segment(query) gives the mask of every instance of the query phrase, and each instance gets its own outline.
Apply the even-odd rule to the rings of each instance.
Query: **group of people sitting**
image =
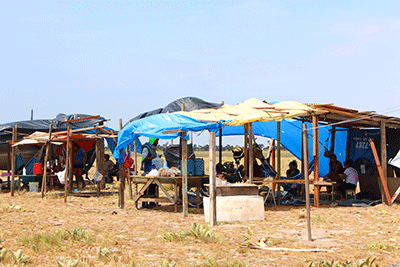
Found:
[[[332,154],[330,157],[329,169],[329,173],[324,176],[324,181],[333,182],[338,183],[338,190],[344,198],[347,190],[355,190],[359,181],[358,172],[353,166],[353,160],[349,159],[343,162],[344,168],[340,161],[338,161],[336,155]],[[289,178],[295,177],[300,174],[300,170],[297,167],[297,162],[294,160],[289,163],[289,168],[286,172],[286,177]],[[291,193],[296,195],[297,191],[301,188],[299,184],[298,188],[294,188]]]
[[[330,157],[329,169],[329,173],[324,177],[324,181],[335,182],[339,183],[338,189],[341,193],[344,198],[347,190],[355,190],[359,181],[358,172],[353,166],[353,161],[354,160],[350,159],[343,161],[344,167],[340,161],[338,161],[336,155],[332,154]]]

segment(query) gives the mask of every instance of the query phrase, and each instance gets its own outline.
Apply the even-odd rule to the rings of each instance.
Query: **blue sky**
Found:
[[[400,1],[266,1],[262,0],[236,1],[48,1],[41,0],[23,1],[0,0],[0,53],[1,69],[0,90],[2,98],[0,123],[29,119],[30,109],[34,109],[34,118],[53,118],[59,113],[72,113],[99,114],[110,119],[109,126],[117,128],[120,117],[124,122],[142,112],[164,106],[177,98],[194,95],[208,101],[235,104],[252,97],[268,101],[294,100],[305,103],[330,103],[355,109],[380,111],[399,106],[398,96],[400,91]],[[398,111],[389,115],[400,116]]]

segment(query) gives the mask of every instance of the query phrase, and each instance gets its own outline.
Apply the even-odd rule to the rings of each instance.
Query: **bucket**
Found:
[[[29,182],[29,191],[32,192],[39,192],[39,182]]]
[[[34,163],[34,167],[33,172],[34,175],[42,175],[43,173],[43,163]]]

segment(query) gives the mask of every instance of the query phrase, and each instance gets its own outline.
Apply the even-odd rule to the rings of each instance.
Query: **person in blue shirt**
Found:
[[[77,190],[78,188],[79,190],[79,182],[83,183],[82,184],[82,190],[86,185],[82,175],[83,170],[86,160],[85,151],[76,143],[74,143],[74,172],[76,179]]]

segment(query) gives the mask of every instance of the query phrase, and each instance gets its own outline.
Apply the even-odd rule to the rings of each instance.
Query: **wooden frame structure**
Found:
[[[96,151],[96,162],[96,167],[103,177],[101,181],[97,183],[97,195],[100,196],[100,190],[105,188],[104,154],[104,138],[108,137],[115,138],[116,136],[114,132],[103,129],[105,127],[101,121],[99,124],[94,126],[71,130],[69,126],[66,131],[53,132],[52,125],[50,125],[48,133],[38,134],[31,136],[25,136],[23,140],[29,139],[38,140],[39,143],[46,146],[46,150],[44,162],[43,164],[44,168],[41,192],[42,198],[46,194],[47,188],[46,184],[47,182],[47,162],[50,158],[50,144],[53,142],[61,142],[66,143],[67,154],[66,157],[66,170],[65,191],[64,198],[66,203],[67,199],[68,184],[69,186],[69,191],[72,191],[73,171],[73,143],[80,141],[95,141]],[[12,175],[11,182],[11,195],[14,196],[14,177],[17,176],[15,173],[15,160],[11,160],[12,169],[11,170]],[[10,144],[13,145],[18,143],[16,138],[17,132],[16,126],[13,131],[13,138]],[[15,159],[16,153],[15,152],[15,146],[12,146],[11,159]],[[86,119],[96,118],[99,116],[90,117],[74,120],[72,121],[80,121]],[[95,130],[95,134],[81,133],[88,130]]]

